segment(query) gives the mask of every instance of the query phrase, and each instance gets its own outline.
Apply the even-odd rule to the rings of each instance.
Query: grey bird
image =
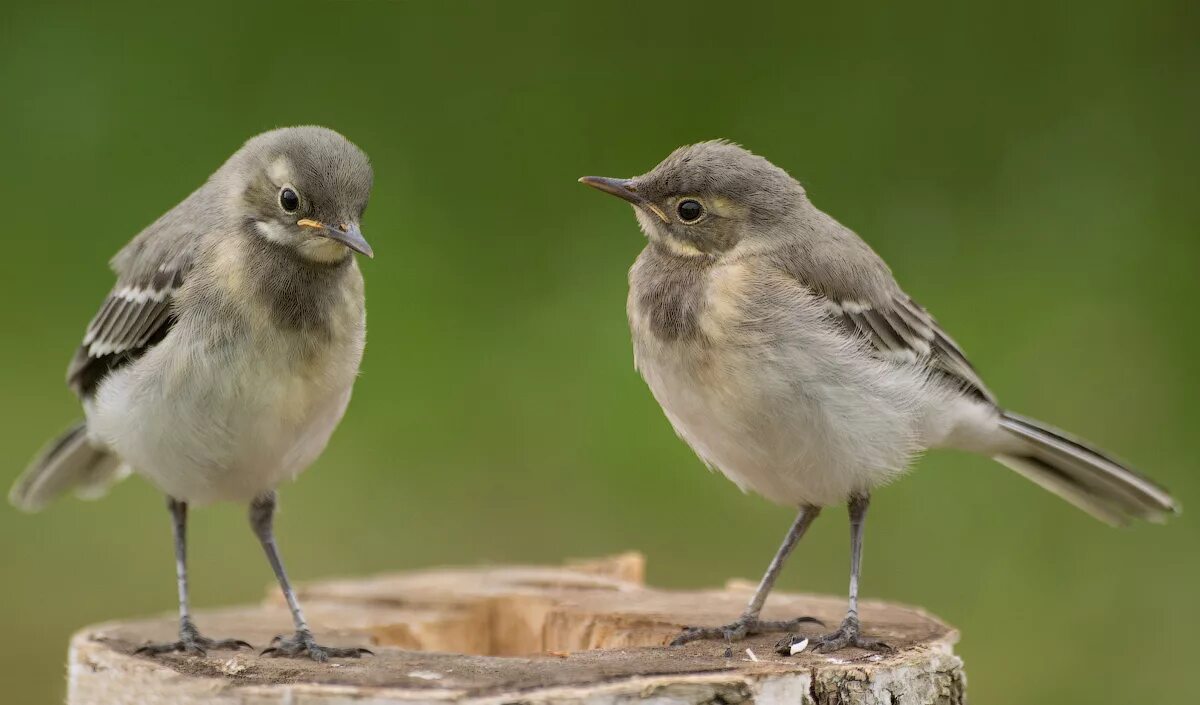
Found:
[[[1120,525],[1134,518],[1160,521],[1179,510],[1175,500],[1162,488],[1091,445],[1041,423],[1003,409],[952,338],[897,283],[887,265],[861,238],[813,205],[801,184],[767,160],[725,140],[680,147],[647,174],[631,178],[583,177],[580,182],[630,202],[648,243],[630,270],[627,309],[636,366],[679,436],[709,465],[743,488],[800,511],[742,616],[724,627],[688,627],[673,644],[708,638],[738,639],[771,630],[791,630],[811,617],[775,622],[760,620],[762,607],[787,557],[824,506],[848,504],[851,530],[849,608],[838,630],[812,640],[814,650],[831,651],[849,646],[886,651],[888,644],[862,634],[857,605],[864,522],[872,489],[899,477],[918,453],[931,448],[957,448],[991,457],[1106,523]]]
[[[295,477],[319,456],[346,409],[365,346],[364,283],[353,252],[373,256],[359,226],[372,187],[373,171],[365,154],[340,134],[318,126],[276,129],[250,139],[198,189],[131,240],[111,261],[118,280],[94,317],[68,369],[67,382],[82,403],[86,418],[45,448],[13,486],[9,500],[19,508],[33,512],[69,489],[90,498],[133,471],[165,493],[173,522],[180,614],[179,641],[140,648],[149,655],[177,651],[200,654],[209,649],[248,647],[245,641],[202,637],[190,617],[186,563],[186,518],[189,505],[225,501],[248,502],[250,521],[291,609],[296,634],[277,638],[265,653],[313,658],[358,657],[364,649],[322,647],[315,642],[285,572],[272,531],[277,485]]]

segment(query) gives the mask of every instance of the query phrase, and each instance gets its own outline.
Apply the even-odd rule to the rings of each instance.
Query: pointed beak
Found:
[[[638,193],[632,179],[624,179],[594,176],[585,176],[578,179],[580,183],[625,200],[637,207],[642,208],[654,214],[665,223],[670,222],[662,210]]]
[[[339,242],[351,249],[373,259],[373,249],[365,239],[357,223],[342,223],[335,226],[308,219],[302,219],[297,222],[298,226],[318,229],[320,235],[332,240]]]

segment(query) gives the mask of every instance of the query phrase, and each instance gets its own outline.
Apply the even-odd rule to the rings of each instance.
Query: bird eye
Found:
[[[693,223],[700,219],[704,213],[704,208],[698,201],[691,199],[687,199],[680,202],[677,207],[677,212],[680,220],[686,223]]]
[[[279,194],[279,203],[283,210],[288,213],[294,213],[300,207],[300,200],[298,195],[291,187],[283,187]]]

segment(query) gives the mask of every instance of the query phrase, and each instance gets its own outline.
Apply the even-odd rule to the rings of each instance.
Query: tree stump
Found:
[[[739,581],[720,591],[677,592],[644,587],[644,559],[637,553],[555,567],[448,568],[370,578],[321,582],[300,587],[300,596],[315,633],[327,645],[370,646],[378,655],[321,664],[225,650],[206,656],[135,656],[134,651],[145,642],[175,639],[175,618],[109,623],[86,628],[71,638],[68,705],[170,704],[309,705],[411,703],[531,704],[568,703],[572,705],[786,703],[813,705],[955,705],[964,702],[965,677],[960,659],[953,652],[957,631],[919,609],[880,602],[863,602],[860,611],[867,634],[884,638],[896,650],[887,656],[850,649],[828,655],[804,651],[794,656],[778,656],[773,648],[783,634],[763,635],[730,645],[708,640],[673,649],[665,646],[685,624],[724,624],[740,614],[753,586]],[[195,621],[206,636],[244,638],[262,649],[275,634],[289,632],[290,618],[276,590],[262,605],[200,612]],[[813,615],[833,629],[843,616],[845,598],[777,593],[768,600],[766,619]],[[824,630],[816,625],[802,625],[799,636],[813,636]]]

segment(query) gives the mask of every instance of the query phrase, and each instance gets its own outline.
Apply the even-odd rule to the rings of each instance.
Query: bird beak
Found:
[[[662,210],[638,193],[631,179],[626,179],[592,176],[585,176],[577,180],[581,183],[601,191],[618,197],[629,202],[635,206],[650,211],[665,223],[670,222]]]
[[[358,225],[354,223],[344,223],[334,226],[310,219],[302,219],[297,222],[298,226],[316,229],[320,231],[320,235],[341,243],[351,249],[373,259],[373,250],[362,234]]]

